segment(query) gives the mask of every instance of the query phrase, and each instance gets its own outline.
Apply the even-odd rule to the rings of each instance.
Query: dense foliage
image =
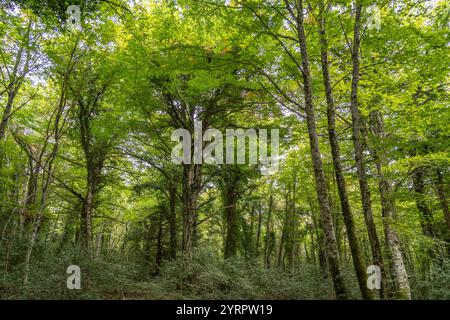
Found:
[[[310,0],[182,0],[0,1],[0,299],[195,299],[450,299],[450,214],[448,200],[450,181],[449,34],[450,2],[442,0]],[[170,156],[177,141],[170,139],[175,129],[184,129],[193,135],[198,121],[207,129],[279,129],[279,169],[269,173],[265,164],[175,164]],[[67,289],[67,266],[81,266],[81,290]],[[381,289],[367,289],[367,268],[372,265],[381,267]],[[73,28],[69,5],[79,5],[81,28]],[[237,153],[250,150],[233,145]]]

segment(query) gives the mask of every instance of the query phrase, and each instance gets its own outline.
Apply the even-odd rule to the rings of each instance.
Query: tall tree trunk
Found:
[[[171,259],[175,259],[176,258],[177,250],[177,228],[176,205],[176,188],[174,184],[170,182],[169,189],[169,215],[170,249],[170,255]]]
[[[250,223],[248,235],[247,239],[248,245],[247,244],[248,250],[248,256],[252,258],[256,257],[256,251],[255,230],[256,209],[256,207],[255,202],[251,202],[250,215]]]
[[[80,225],[80,231],[79,238],[81,246],[86,250],[89,250],[91,241],[92,229],[92,212],[94,200],[94,195],[95,195],[91,180],[88,183],[88,188],[82,205]]]
[[[328,132],[335,174],[339,196],[342,213],[345,225],[354,267],[359,286],[363,299],[374,299],[371,293],[367,286],[367,276],[361,251],[356,233],[356,229],[349,200],[344,176],[340,156],[340,150],[336,130],[336,115],[334,99],[332,91],[331,80],[329,71],[328,50],[328,45],[326,35],[326,29],[324,9],[323,4],[320,9],[322,13],[320,20],[319,18],[320,27],[319,31],[321,43],[321,57],[322,71],[327,103],[327,110]]]
[[[227,223],[227,232],[226,236],[225,245],[224,258],[230,258],[235,256],[237,252],[237,238],[238,228],[236,210],[236,194],[234,190],[234,186],[229,184],[225,181],[225,208]]]
[[[437,169],[436,172],[436,186],[438,195],[441,205],[443,211],[444,217],[446,221],[448,229],[450,230],[450,213],[448,204],[444,185],[445,186],[443,177],[441,169]]]
[[[353,70],[352,71],[351,99],[352,131],[352,136],[354,147],[354,153],[359,183],[360,187],[363,210],[365,221],[367,227],[372,254],[373,263],[380,268],[382,275],[382,283],[380,293],[380,297],[385,297],[385,286],[386,286],[384,265],[383,260],[381,247],[373,217],[369,186],[366,175],[366,170],[363,161],[363,148],[360,136],[362,127],[358,103],[358,86],[360,75],[360,58],[359,54],[360,46],[360,37],[362,2],[362,0],[356,0],[356,6],[353,44],[352,53]]]
[[[416,205],[419,211],[422,228],[425,235],[430,237],[434,237],[435,235],[434,227],[432,221],[432,214],[426,202],[425,186],[424,179],[424,169],[421,167],[419,167],[414,170],[413,175],[413,185],[415,193]]]
[[[296,200],[297,192],[297,176],[295,173],[294,176],[293,195],[292,202],[293,200],[292,207],[292,227],[294,232],[292,240],[293,242],[295,253],[294,250],[290,259],[293,261],[289,261],[289,265],[291,265],[291,270],[294,271],[295,263],[294,259],[296,255],[300,252],[299,239],[298,227],[297,214]]]
[[[182,250],[185,255],[190,259],[192,256],[194,245],[194,238],[197,216],[197,202],[201,189],[201,170],[202,166],[198,164],[183,164],[183,237]]]
[[[32,232],[26,254],[25,259],[24,281],[24,285],[28,284],[30,270],[30,266],[31,256],[37,240],[38,234],[42,220],[42,215],[39,211],[35,216],[35,218],[33,222],[33,227]]]
[[[387,165],[387,159],[382,150],[378,151],[375,147],[374,153],[379,181],[379,189],[382,209],[383,223],[385,233],[388,255],[389,255],[391,270],[391,274],[393,278],[396,290],[395,296],[400,299],[411,299],[411,295],[407,273],[402,255],[402,252],[399,238],[396,231],[390,226],[391,222],[395,221],[396,217],[394,194],[392,188],[392,184],[384,174],[383,167]],[[384,131],[384,125],[382,117],[380,113],[374,110],[371,115],[371,126],[374,133],[377,138],[377,144],[386,138]]]
[[[255,246],[255,256],[258,257],[259,257],[260,253],[260,241],[261,237],[262,221],[262,216],[263,216],[261,212],[261,200],[259,200],[258,203],[258,222],[256,239]]]
[[[293,271],[294,265],[295,250],[297,242],[297,237],[296,210],[295,206],[296,188],[296,176],[294,173],[294,180],[292,188],[292,195],[291,199],[288,213],[287,218],[287,226],[288,226],[286,238],[285,253],[287,260],[287,266],[288,270]]]
[[[313,201],[308,195],[308,202],[311,213],[312,222],[312,231],[314,231],[315,236],[317,244],[312,243],[311,249],[314,254],[312,255],[314,259],[315,264],[315,249],[317,245],[317,256],[320,267],[322,271],[326,272],[327,268],[327,259],[325,251],[324,238],[323,233],[319,230],[323,230],[322,224],[320,220],[316,216],[315,211],[316,211],[313,205]]]
[[[158,229],[157,233],[156,252],[155,263],[156,267],[155,274],[159,274],[161,265],[162,264],[163,250],[163,240],[162,242],[163,233],[162,220],[163,222],[162,212],[160,212],[158,218]]]
[[[329,269],[332,279],[336,296],[339,299],[346,299],[347,295],[343,279],[340,268],[335,234],[333,225],[327,188],[320,151],[314,111],[312,91],[312,83],[306,39],[304,28],[304,19],[303,0],[299,0],[297,15],[297,30],[302,61],[302,73],[304,85],[305,108],[312,160],[313,164],[316,187],[317,194],[320,210],[321,220],[324,233],[327,257]]]
[[[34,160],[29,156],[28,163],[29,161],[28,170],[28,181],[27,185],[26,198],[25,198],[23,211],[21,215],[21,226],[25,232],[31,230],[30,226],[33,222],[33,207],[36,202],[37,193],[38,185],[38,180],[40,168],[34,164]]]
[[[289,229],[289,199],[290,187],[289,185],[286,191],[285,189],[285,214],[283,226],[280,241],[278,253],[277,265],[284,268],[285,266],[285,262],[284,260],[287,248],[287,241]]]
[[[264,249],[264,259],[265,265],[266,267],[270,267],[271,263],[271,243],[272,223],[272,214],[273,200],[272,189],[270,192],[268,208],[268,214],[266,224],[265,246]]]
[[[85,102],[78,96],[78,124],[80,128],[80,141],[86,160],[85,168],[87,173],[86,190],[83,200],[80,217],[80,229],[79,240],[82,248],[88,252],[91,246],[92,228],[92,214],[95,204],[95,199],[99,191],[99,187],[102,181],[102,172],[109,149],[109,142],[104,140],[99,139],[93,136],[92,130],[93,112],[98,106],[99,98],[90,105],[89,102]],[[96,93],[100,95],[101,93]]]
[[[86,154],[87,161],[86,165],[87,175],[88,175],[87,180],[86,193],[84,197],[81,210],[80,231],[80,244],[84,250],[89,251],[91,246],[92,230],[92,213],[94,209],[95,199],[99,190],[98,186],[100,185],[102,177],[102,172],[107,150],[102,147],[98,146],[99,150],[93,150],[91,147],[89,141],[89,145],[84,147]]]

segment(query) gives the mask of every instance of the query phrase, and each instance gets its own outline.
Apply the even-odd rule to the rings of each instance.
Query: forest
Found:
[[[441,0],[0,0],[0,299],[191,300],[335,300],[450,300],[450,70],[450,2]]]

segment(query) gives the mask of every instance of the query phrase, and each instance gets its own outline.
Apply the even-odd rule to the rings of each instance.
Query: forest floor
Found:
[[[26,287],[21,282],[21,265],[7,273],[0,273],[0,299],[96,299],[119,300],[213,299],[260,299],[275,300],[280,299],[295,300],[334,299],[332,281],[325,276],[327,272],[322,272],[320,267],[306,263],[296,267],[294,272],[289,272],[280,267],[274,266],[270,268],[263,267],[258,263],[235,259],[225,261],[210,251],[198,252],[191,264],[181,259],[164,263],[157,274],[151,265],[142,261],[120,263],[112,257],[99,259],[77,259],[69,254],[38,257],[31,270],[29,283]],[[449,262],[444,266],[445,270],[436,270],[437,277],[426,280],[412,278],[414,299],[450,299]],[[69,290],[66,285],[67,278],[66,267],[77,262],[81,267],[81,290]],[[344,264],[344,276],[351,299],[361,299],[351,265]]]

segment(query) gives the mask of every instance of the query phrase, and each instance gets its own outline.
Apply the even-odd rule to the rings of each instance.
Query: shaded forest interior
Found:
[[[0,299],[450,299],[450,127],[449,84],[450,2],[443,0],[210,0],[116,0],[0,1]],[[176,164],[173,160],[174,131],[182,129],[194,138],[199,121],[203,135],[211,128],[224,134],[231,129],[257,132],[278,166],[270,173],[265,161],[251,162],[251,137],[244,146],[217,140],[228,163],[209,161]],[[67,288],[68,266],[80,267],[81,290]],[[379,289],[369,287],[367,267],[376,266],[381,273]],[[277,138],[272,129],[279,129],[279,148],[268,142]],[[197,148],[191,140],[186,148],[194,155]],[[202,148],[209,145],[203,136]],[[234,162],[243,156],[244,164]]]

